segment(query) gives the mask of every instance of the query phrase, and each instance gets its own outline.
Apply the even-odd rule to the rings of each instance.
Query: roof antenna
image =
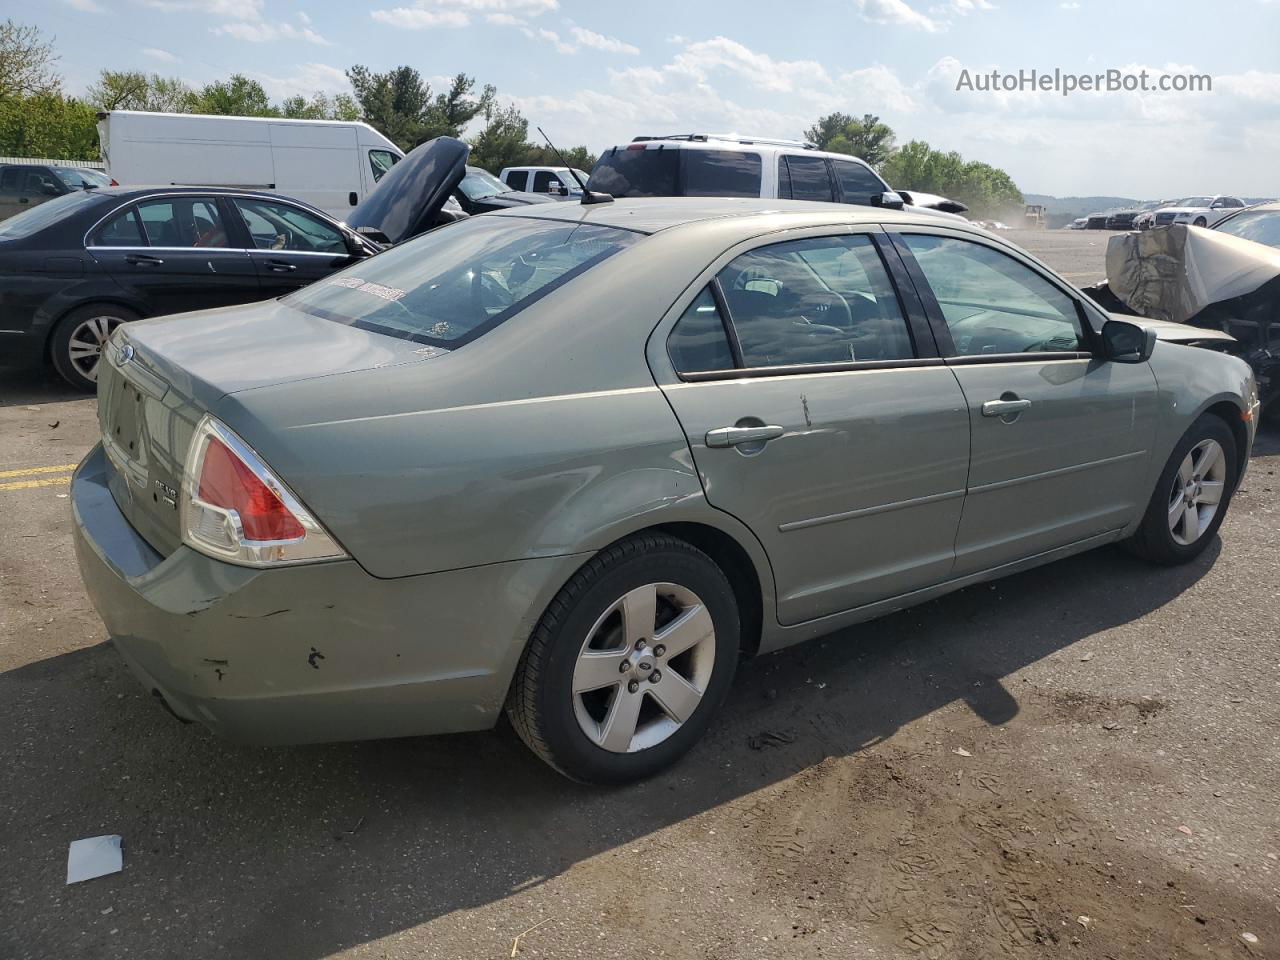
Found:
[[[569,165],[561,153],[550,140],[540,126],[536,128],[561,163],[565,166],[569,173],[582,189],[582,197],[581,204],[586,205],[602,203],[611,203],[614,199],[612,195],[600,192],[590,191],[575,169]]]

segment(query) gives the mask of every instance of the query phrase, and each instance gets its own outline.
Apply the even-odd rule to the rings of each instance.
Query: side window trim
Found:
[[[1042,362],[1046,359],[1063,360],[1096,357],[1099,353],[1096,333],[1078,294],[1060,283],[1056,278],[1045,274],[1034,264],[1029,263],[997,245],[984,242],[982,238],[942,228],[904,228],[896,226],[888,231],[888,238],[897,252],[923,304],[934,339],[941,356],[949,366],[999,362]],[[907,233],[968,241],[1011,258],[1059,291],[1073,303],[1082,332],[1090,347],[1089,351],[1054,351],[1008,354],[959,355],[939,303],[913,254],[902,236]]]
[[[733,360],[735,370],[743,370],[745,366],[741,344],[736,327],[732,321],[731,316],[721,283],[717,273],[709,285],[723,326]]]

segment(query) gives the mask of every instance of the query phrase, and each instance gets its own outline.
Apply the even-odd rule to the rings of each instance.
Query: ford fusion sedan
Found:
[[[594,782],[629,782],[669,766],[708,730],[739,661],[962,588],[1116,541],[1164,565],[1194,559],[1216,535],[1251,451],[1256,385],[1242,360],[1177,343],[1173,323],[1161,334],[1108,316],[1038,261],[986,231],[911,213],[772,199],[673,199],[548,204],[465,219],[388,250],[278,301],[205,312],[196,338],[184,317],[138,322],[113,333],[98,379],[101,440],[75,472],[71,493],[77,555],[87,591],[130,670],[178,716],[242,741],[294,743],[489,729],[504,711],[531,750],[568,776]]]

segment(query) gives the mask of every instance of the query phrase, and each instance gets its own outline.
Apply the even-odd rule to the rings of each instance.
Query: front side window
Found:
[[[61,196],[67,191],[60,187],[55,177],[45,168],[29,169],[23,179],[22,193],[32,196]]]
[[[759,153],[716,150],[685,150],[683,154],[681,195],[692,197],[759,197],[761,193],[762,163]]]
[[[450,348],[466,343],[507,320],[551,292],[641,239],[639,234],[610,227],[545,220],[480,216],[419,236],[286,297],[283,302],[307,314],[400,338]]]
[[[130,207],[114,217],[99,229],[92,242],[95,246],[113,247],[126,247],[147,246],[136,209]]]
[[[668,353],[675,371],[685,373],[730,370],[735,366],[724,323],[710,288],[705,288],[684,312],[673,328],[667,342]]]
[[[376,183],[400,160],[399,156],[391,151],[375,149],[369,151],[369,158],[372,174]]]
[[[544,193],[550,193],[553,183],[558,193],[562,185],[560,178],[555,175],[552,171],[537,171],[534,176],[534,181],[533,192]]]
[[[902,234],[902,238],[919,265],[941,309],[954,344],[956,356],[1088,350],[1075,301],[1048,280],[1014,258],[982,244],[961,239],[919,234]]]
[[[235,198],[233,202],[243,217],[256,249],[343,254],[347,252],[345,239],[337,228],[314,215],[292,205],[256,199]]]
[[[915,356],[907,324],[885,268],[873,241],[863,234],[795,240],[758,248],[736,258],[718,275],[746,367],[865,361],[894,361]]]
[[[1274,247],[1280,247],[1280,210],[1259,210],[1240,213],[1214,227],[1217,231],[1268,245]]]
[[[842,190],[843,202],[852,204],[869,205],[875,204],[887,189],[886,185],[868,168],[861,164],[850,161],[834,160],[833,165]]]
[[[834,201],[834,195],[826,160],[822,157],[808,156],[788,156],[785,158],[790,178],[792,199],[818,201]]]
[[[143,228],[150,246],[177,248],[226,248],[229,242],[216,201],[210,198],[171,197],[141,202],[137,205]]]

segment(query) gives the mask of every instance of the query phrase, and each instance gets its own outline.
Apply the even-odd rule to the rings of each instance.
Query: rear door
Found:
[[[827,228],[791,240],[742,246],[720,258],[650,340],[649,361],[684,430],[710,503],[745,523],[764,545],[776,578],[779,622],[794,624],[874,602],[948,579],[968,467],[969,429],[963,394],[937,353],[923,315],[899,263],[877,227],[833,233]]]
[[[248,235],[249,255],[256,270],[263,299],[274,298],[307,285],[352,262],[346,239],[335,225],[298,206],[284,202],[245,197],[233,197],[228,200]]]
[[[148,315],[157,316],[249,302],[263,298],[248,251],[235,245],[227,227],[226,214],[215,196],[163,195],[129,205],[96,229],[90,239],[89,252],[120,285],[126,288],[135,302],[145,304]]]
[[[785,176],[780,169],[780,182],[779,197],[792,199],[833,202],[836,198],[835,190],[827,160],[823,157],[799,155],[785,155],[779,159],[779,164],[785,167]],[[785,184],[788,193],[782,193]]]
[[[904,227],[893,233],[934,325],[935,337],[966,396],[972,437],[972,454],[963,515],[956,543],[956,576],[989,569],[1124,528],[1146,502],[1144,486],[1154,425],[1157,386],[1149,365],[1110,363],[1093,355],[1094,335],[1079,297],[1030,261],[996,244],[946,229]]]

